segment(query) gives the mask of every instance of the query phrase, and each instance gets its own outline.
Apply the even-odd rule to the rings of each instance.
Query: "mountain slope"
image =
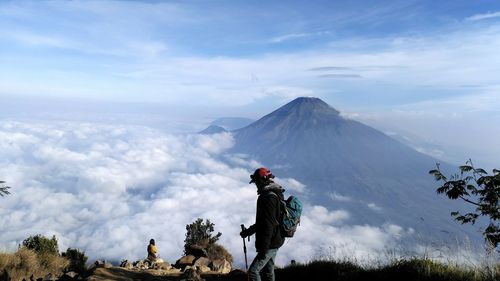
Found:
[[[236,142],[232,152],[246,153],[268,166],[279,177],[292,177],[304,183],[308,191],[304,196],[313,204],[320,204],[331,209],[346,209],[352,216],[351,222],[359,224],[374,224],[393,223],[423,231],[435,227],[442,239],[451,234],[461,237],[465,234],[477,237],[477,233],[452,221],[448,213],[464,206],[456,202],[452,202],[436,195],[435,190],[437,184],[427,172],[434,167],[437,160],[419,152],[362,123],[340,117],[339,112],[318,98],[298,98],[246,127],[233,132]],[[449,167],[443,164],[445,170]]]
[[[227,130],[222,127],[215,125],[211,125],[209,126],[203,130],[197,133],[201,134],[205,134],[207,135],[221,133],[227,132]]]

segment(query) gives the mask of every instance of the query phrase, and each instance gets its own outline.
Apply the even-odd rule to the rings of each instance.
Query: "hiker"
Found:
[[[155,240],[151,238],[149,244],[147,248],[148,255],[147,259],[152,262],[155,262],[157,259],[157,254],[158,252],[157,247],[155,244]]]
[[[241,231],[240,236],[244,238],[255,234],[255,245],[257,254],[250,266],[248,272],[251,281],[261,281],[260,273],[262,273],[266,281],[274,281],[274,265],[276,256],[278,249],[284,244],[284,239],[281,234],[278,221],[280,221],[280,200],[283,200],[283,195],[284,189],[273,181],[274,175],[266,168],[263,167],[258,169],[250,176],[251,180],[250,183],[256,183],[258,197],[257,202],[256,220],[254,224],[248,228]]]

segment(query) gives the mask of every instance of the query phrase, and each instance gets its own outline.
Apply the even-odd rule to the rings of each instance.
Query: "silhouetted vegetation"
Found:
[[[85,254],[85,252],[83,252],[77,249],[69,248],[64,252],[62,253],[62,257],[63,257],[69,260],[69,265],[67,269],[65,270],[70,271],[72,271],[77,273],[82,274],[86,273],[87,269],[86,263],[87,263],[88,258]]]
[[[0,181],[0,196],[2,196],[2,197],[9,194],[11,193],[9,191],[10,187],[5,185],[5,181]]]
[[[50,239],[39,234],[26,238],[22,243],[22,246],[28,249],[32,250],[36,253],[42,255],[46,254],[57,255],[59,254],[58,243],[58,242],[55,236],[54,236]]]
[[[231,263],[233,262],[233,258],[232,256],[226,248],[221,245],[217,243],[216,243],[209,245],[207,248],[207,257],[211,260],[222,260],[224,259]]]
[[[216,243],[222,234],[223,233],[218,232],[217,234],[213,235],[215,225],[207,219],[204,222],[202,218],[198,218],[197,220],[190,224],[186,225],[186,229],[187,231],[185,240],[184,251],[185,254],[189,254],[190,249],[198,249],[204,252],[209,259],[214,260],[222,260],[224,259],[231,263],[233,262],[233,258],[231,254],[221,245]]]
[[[204,223],[202,218],[198,218],[197,220],[190,224],[186,225],[186,237],[184,241],[185,245],[184,244],[185,249],[191,246],[200,246],[206,249],[208,246],[213,244],[218,241],[222,233],[218,232],[215,236],[212,234],[214,231],[214,225],[207,218]]]
[[[381,267],[367,268],[362,267],[350,261],[315,261],[305,264],[288,265],[284,268],[276,270],[276,280],[321,280],[352,281],[364,280],[377,281],[397,280],[414,281],[489,281],[500,280],[500,267],[490,270],[480,270],[445,264],[426,259],[412,258],[414,259],[402,259]]]
[[[455,219],[463,224],[468,223],[474,224],[479,217],[482,216],[489,218],[489,224],[483,231],[483,235],[486,241],[494,248],[498,247],[500,240],[500,170],[494,168],[491,176],[483,169],[474,167],[472,161],[468,160],[465,165],[459,167],[460,173],[452,175],[448,178],[442,174],[439,164],[437,164],[437,169],[428,172],[433,175],[437,181],[442,181],[443,183],[437,190],[437,194],[445,194],[448,198],[453,200],[460,199],[475,206],[475,211],[463,214],[458,211],[450,213]]]
[[[22,246],[14,253],[0,253],[0,276],[5,279],[1,280],[31,280],[40,278],[44,278],[48,275],[54,276],[60,276],[69,264],[69,260],[58,255],[57,240],[55,237],[49,239],[40,235],[31,236],[23,241]]]

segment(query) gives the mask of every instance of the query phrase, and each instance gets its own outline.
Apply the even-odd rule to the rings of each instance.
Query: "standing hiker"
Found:
[[[283,195],[284,189],[273,181],[274,175],[266,168],[259,168],[250,176],[251,180],[250,183],[255,183],[258,195],[257,204],[256,219],[255,224],[246,229],[242,230],[240,234],[243,239],[255,233],[255,244],[257,255],[252,262],[248,271],[249,276],[252,281],[261,281],[260,273],[262,273],[266,281],[274,281],[274,267],[275,259],[278,249],[284,244],[284,239],[281,234],[279,225],[280,217],[280,206]]]
[[[148,255],[147,259],[152,262],[155,262],[157,258],[157,254],[158,252],[157,247],[155,244],[155,240],[151,238],[149,244],[147,248]]]

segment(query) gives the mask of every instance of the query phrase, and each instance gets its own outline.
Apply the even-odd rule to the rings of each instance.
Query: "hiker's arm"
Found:
[[[264,254],[268,251],[274,231],[277,226],[277,221],[275,217],[278,200],[277,196],[267,196],[260,201],[261,206],[258,206],[258,210],[260,219],[258,223],[260,223],[259,228],[261,232],[260,236],[261,240],[258,246],[259,246],[257,250],[259,253]]]
[[[245,229],[240,232],[240,236],[243,238],[245,238],[254,234],[255,234],[256,230],[256,225],[254,224],[249,227]]]

